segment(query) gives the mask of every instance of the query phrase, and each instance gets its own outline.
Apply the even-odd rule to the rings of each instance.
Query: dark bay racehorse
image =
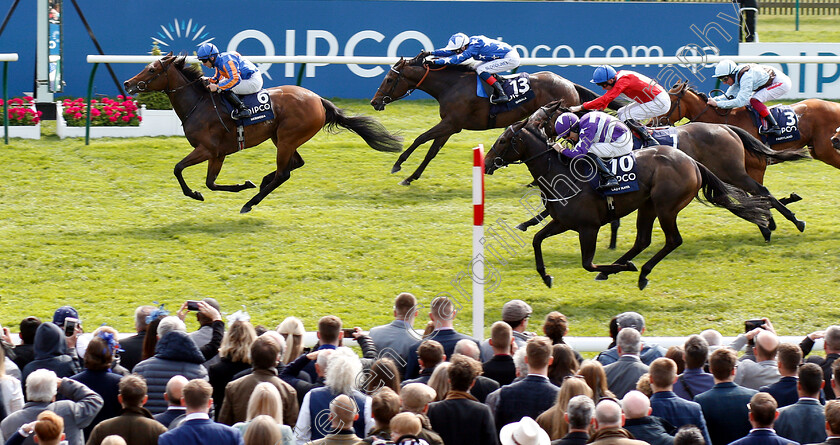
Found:
[[[801,133],[801,139],[771,146],[775,150],[788,150],[808,147],[813,157],[836,168],[840,168],[840,155],[833,145],[831,139],[836,129],[840,124],[840,103],[816,99],[808,99],[790,105],[799,118],[799,129]],[[667,114],[658,118],[660,123],[674,123],[684,118],[692,121],[731,124],[747,130],[754,136],[758,136],[757,130],[748,111],[743,107],[732,109],[713,108],[707,104],[708,97],[692,87],[686,82],[678,82],[669,92],[672,105]]]
[[[185,195],[200,201],[204,199],[200,192],[189,189],[181,173],[187,167],[208,161],[206,185],[210,190],[237,192],[256,187],[250,180],[242,184],[220,185],[215,182],[226,156],[239,151],[235,124],[219,102],[219,96],[206,90],[200,69],[185,66],[185,56],[175,57],[170,53],[163,58],[148,65],[139,73],[123,83],[129,95],[142,91],[163,91],[167,93],[174,109],[182,122],[186,137],[194,150],[175,165],[174,173]],[[295,86],[284,86],[267,89],[275,119],[244,127],[245,148],[255,146],[270,138],[277,148],[276,170],[263,178],[259,192],[242,207],[241,213],[248,212],[278,186],[289,179],[291,171],[305,164],[297,149],[324,127],[331,131],[337,126],[347,128],[362,137],[368,145],[378,151],[399,152],[402,148],[402,139],[391,134],[375,119],[365,116],[348,116],[331,102],[306,89]]]
[[[490,116],[490,99],[476,96],[476,72],[468,66],[461,65],[436,67],[424,63],[424,58],[418,56],[412,59],[401,59],[388,71],[370,104],[377,110],[382,111],[387,104],[407,96],[418,89],[429,94],[439,102],[440,122],[416,138],[400,156],[390,172],[395,173],[401,170],[401,166],[419,146],[429,141],[433,141],[423,161],[415,171],[400,184],[407,185],[419,178],[429,163],[437,154],[452,135],[464,130],[485,130],[493,128],[503,128],[529,115],[541,106],[558,99],[567,107],[597,98],[595,93],[560,76],[550,72],[539,72],[530,75],[530,87],[536,95],[534,99],[513,110],[498,114],[493,121]],[[624,101],[613,101],[610,106],[617,109],[624,105]]]
[[[580,178],[578,162],[586,162],[584,157],[571,162],[558,155],[539,126],[529,122],[519,122],[506,129],[485,157],[485,172],[490,175],[498,168],[513,163],[525,163],[535,180],[543,178],[539,183],[544,196],[557,198],[548,200],[547,204],[552,220],[534,236],[533,245],[537,270],[546,285],[551,287],[553,278],[546,274],[541,245],[545,238],[570,230],[578,231],[583,269],[599,273],[597,279],[606,279],[609,274],[637,270],[631,260],[650,245],[654,220],[658,219],[665,236],[665,245],[642,266],[638,282],[639,289],[644,289],[648,282],[647,277],[655,265],[683,242],[676,221],[678,213],[696,197],[701,189],[706,200],[760,226],[767,227],[769,216],[765,197],[753,197],[723,182],[707,169],[684,153],[667,146],[659,146],[635,151],[639,190],[614,196],[615,215],[610,214],[606,200],[588,184],[588,178]],[[601,226],[613,219],[622,217],[637,209],[637,235],[633,247],[611,265],[596,265],[592,263],[596,247],[597,235]]]
[[[745,130],[734,126],[693,122],[676,128],[677,148],[706,167],[721,180],[753,195],[766,196],[773,208],[794,224],[800,232],[805,230],[805,222],[797,219],[793,212],[771,194],[767,188],[753,178],[763,178],[768,159],[778,162],[797,160],[807,158],[804,153],[795,151],[777,152],[769,148]],[[557,102],[552,102],[533,114],[527,121],[540,127],[549,139],[556,137],[554,122],[565,109]],[[771,231],[775,229],[775,222],[771,219],[768,227],[759,226],[765,241],[770,241]],[[538,223],[547,216],[547,211],[546,214],[516,226],[524,230]],[[615,248],[617,225],[613,224],[610,248]]]

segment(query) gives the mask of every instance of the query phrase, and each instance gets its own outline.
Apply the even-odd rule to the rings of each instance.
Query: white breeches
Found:
[[[662,91],[651,101],[644,103],[640,103],[634,102],[626,106],[619,109],[616,116],[622,121],[629,119],[636,119],[643,123],[645,120],[664,115],[669,111],[671,103],[669,95],[666,91]]]
[[[777,99],[789,92],[792,86],[792,82],[790,78],[779,70],[776,70],[776,76],[773,83],[769,86],[755,92],[752,97],[763,103],[767,101]]]
[[[484,62],[480,62],[475,65],[475,71],[479,74],[486,72],[492,74],[508,71],[518,67],[520,65],[519,54],[515,49],[508,52],[504,58]]]
[[[258,92],[262,88],[263,84],[263,79],[261,73],[257,71],[248,79],[241,79],[239,83],[231,89],[235,94],[240,95],[246,95]]]
[[[628,154],[632,151],[633,145],[632,137],[630,136],[630,132],[628,132],[618,140],[610,143],[606,142],[593,143],[588,150],[601,158],[605,158],[607,159],[622,156]]]

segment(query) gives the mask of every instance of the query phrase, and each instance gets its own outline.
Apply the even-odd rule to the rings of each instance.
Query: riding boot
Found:
[[[598,191],[603,191],[619,185],[619,184],[616,178],[609,169],[601,158],[593,153],[586,153],[587,157],[594,162],[598,170],[600,177],[600,184],[597,188]]]
[[[657,141],[651,136],[646,127],[636,120],[634,119],[628,119],[624,122],[631,130],[635,131],[639,135],[642,140],[643,147],[646,147],[659,145],[659,142]]]
[[[501,81],[495,81],[492,85],[494,92],[490,99],[490,103],[496,104],[505,103],[509,101],[509,97],[505,93],[502,87]]]
[[[240,119],[252,116],[251,110],[246,107],[244,103],[239,96],[230,90],[224,90],[223,93],[226,97],[236,108],[236,110],[232,116],[235,119]]]
[[[759,134],[769,134],[780,135],[781,131],[779,126],[772,114],[768,114],[768,115],[764,117],[765,122],[766,122],[765,126],[759,127]]]

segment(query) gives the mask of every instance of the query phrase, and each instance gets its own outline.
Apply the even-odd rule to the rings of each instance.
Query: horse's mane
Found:
[[[695,87],[692,85],[688,83],[687,82],[685,87],[687,91],[691,92],[699,96],[704,102],[708,100],[708,96],[704,93],[700,91]]]
[[[180,55],[175,58],[173,64],[187,79],[190,82],[196,81],[202,77],[203,77],[203,73],[201,69],[193,65],[186,65],[186,55]]]

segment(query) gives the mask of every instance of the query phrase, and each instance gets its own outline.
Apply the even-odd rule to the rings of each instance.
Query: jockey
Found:
[[[607,91],[603,96],[578,106],[571,107],[571,112],[578,112],[582,110],[604,110],[610,102],[623,93],[635,102],[621,108],[617,112],[617,117],[639,134],[643,141],[645,146],[658,145],[645,128],[639,121],[648,119],[667,114],[670,106],[670,99],[668,93],[655,81],[637,72],[626,70],[617,71],[609,65],[601,65],[594,70],[591,82],[597,84]]]
[[[723,59],[715,68],[714,76],[730,87],[726,92],[726,97],[735,97],[731,99],[720,98],[707,100],[709,105],[721,108],[733,108],[745,106],[748,102],[765,121],[765,125],[758,129],[760,134],[780,134],[781,132],[778,124],[765,105],[765,101],[779,98],[790,90],[792,83],[790,78],[782,72],[768,66],[751,64],[739,66],[729,59]]]
[[[452,65],[459,64],[469,59],[474,59],[479,62],[474,67],[479,76],[483,80],[495,90],[490,100],[494,104],[503,103],[509,100],[497,78],[494,74],[517,68],[520,64],[518,52],[506,43],[480,35],[469,37],[462,33],[455,33],[444,48],[432,52],[429,54],[437,58],[432,61],[439,65]]]
[[[232,117],[238,119],[252,116],[251,112],[238,96],[259,92],[263,85],[262,75],[255,65],[241,56],[238,52],[233,51],[220,53],[217,47],[211,43],[204,43],[197,49],[197,57],[205,67],[216,69],[214,76],[209,79],[208,89],[212,92],[221,91],[237,109]]]
[[[574,147],[564,147],[561,152],[565,156],[572,158],[585,156],[594,162],[600,174],[600,184],[597,190],[601,191],[619,185],[615,176],[605,164],[602,158],[613,158],[628,154],[632,151],[633,143],[629,128],[619,120],[608,114],[598,111],[592,111],[579,118],[574,114],[570,112],[562,113],[555,122],[555,128],[558,137],[563,138],[575,143]]]

